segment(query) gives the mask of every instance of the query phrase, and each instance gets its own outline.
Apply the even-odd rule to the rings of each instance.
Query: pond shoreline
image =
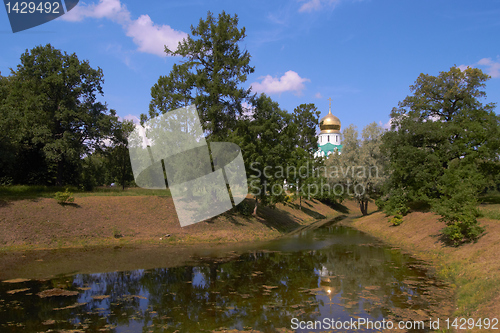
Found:
[[[383,212],[375,212],[367,216],[345,219],[339,222],[340,225],[348,226],[364,232],[381,240],[385,243],[401,250],[427,262],[434,267],[438,276],[450,282],[456,289],[456,306],[454,316],[468,318],[500,318],[500,260],[498,256],[500,249],[500,225],[497,220],[485,219],[480,219],[480,223],[486,227],[486,233],[475,243],[464,244],[458,247],[447,246],[442,242],[440,230],[445,226],[434,213],[426,212],[414,212],[404,217],[404,221],[399,227],[392,226]],[[473,330],[478,332],[482,330]]]

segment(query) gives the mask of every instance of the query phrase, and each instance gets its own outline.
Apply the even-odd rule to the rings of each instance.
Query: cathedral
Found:
[[[338,150],[340,155],[342,150],[341,139],[341,135],[340,131],[341,127],[341,123],[339,119],[331,113],[331,98],[329,98],[330,105],[329,106],[329,113],[324,117],[320,121],[320,132],[318,136],[318,151],[314,153],[314,157],[327,157],[331,154]]]

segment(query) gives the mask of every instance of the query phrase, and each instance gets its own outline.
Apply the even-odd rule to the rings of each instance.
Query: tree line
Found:
[[[500,184],[500,122],[493,103],[483,104],[485,82],[490,78],[479,69],[469,68],[464,70],[454,67],[435,76],[422,73],[410,88],[412,93],[391,111],[391,129],[385,130],[375,123],[365,126],[360,137],[357,128],[351,125],[343,130],[343,151],[324,158],[313,158],[318,146],[316,134],[320,112],[313,103],[300,104],[291,112],[282,109],[276,101],[264,94],[259,95],[242,86],[255,68],[250,65],[251,54],[241,46],[246,36],[245,28],[238,28],[238,16],[221,13],[216,16],[210,12],[173,51],[165,47],[166,55],[182,58],[167,75],[162,75],[152,87],[149,110],[141,115],[141,123],[172,110],[195,104],[208,142],[225,141],[236,143],[242,148],[250,191],[255,197],[255,214],[259,205],[273,205],[299,198],[299,209],[304,196],[338,204],[347,197],[356,199],[364,216],[368,213],[368,203],[373,200],[390,215],[403,215],[416,207],[426,207],[441,215],[448,226],[444,233],[455,242],[475,238],[483,231],[477,222],[478,213],[476,206],[479,194]],[[20,64],[7,76],[0,76],[0,184],[76,185],[88,189],[101,184],[116,182],[125,186],[134,184],[127,148],[127,137],[134,127],[131,122],[120,121],[115,111],[98,100],[102,94],[103,72],[78,59],[76,55],[60,51],[49,45],[36,47],[22,54]],[[338,184],[343,188],[343,192],[332,191]],[[320,173],[323,169],[344,171]],[[276,171],[291,170],[284,175]]]

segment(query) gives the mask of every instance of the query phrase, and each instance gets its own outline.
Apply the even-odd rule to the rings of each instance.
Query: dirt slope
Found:
[[[377,212],[367,216],[344,223],[378,237],[391,244],[418,256],[435,264],[440,275],[453,281],[457,287],[457,304],[456,315],[464,317],[487,318],[500,318],[500,221],[491,219],[479,219],[480,223],[486,228],[485,234],[475,243],[466,244],[458,247],[445,246],[441,240],[440,230],[445,227],[444,223],[439,221],[439,217],[432,213],[414,212],[404,217],[404,222],[399,226],[392,226],[383,212]]]
[[[341,214],[329,207],[316,201],[305,200],[302,211],[289,205],[278,205],[276,210],[266,207],[259,207],[259,213],[257,217],[226,213],[207,221],[184,227],[180,227],[171,197],[141,196],[114,196],[100,197],[78,197],[74,205],[60,205],[53,199],[43,198],[32,200],[7,201],[0,202],[0,249],[25,249],[75,247],[90,245],[108,245],[132,243],[165,243],[232,242],[270,239],[320,218],[329,218]],[[253,200],[247,199],[249,203],[253,208]]]

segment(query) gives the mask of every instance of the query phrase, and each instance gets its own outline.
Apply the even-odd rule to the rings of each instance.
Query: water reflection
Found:
[[[112,332],[208,332],[229,329],[246,330],[251,328],[263,332],[273,332],[279,329],[290,329],[292,317],[304,321],[331,318],[345,320],[361,317],[373,320],[427,320],[442,315],[451,315],[443,304],[451,298],[451,291],[429,275],[421,263],[393,249],[376,244],[373,239],[352,229],[335,226],[331,226],[303,235],[271,243],[263,250],[225,258],[193,258],[193,262],[178,267],[67,276],[49,280],[0,284],[0,324],[2,332],[30,332],[76,330],[87,332],[107,331]],[[52,293],[56,294],[59,289],[70,291],[67,296],[39,297]]]

